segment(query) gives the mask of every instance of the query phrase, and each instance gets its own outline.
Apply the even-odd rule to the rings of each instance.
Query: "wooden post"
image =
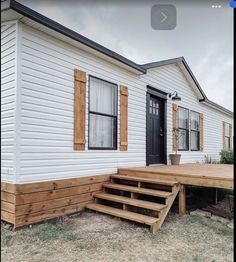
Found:
[[[181,215],[185,215],[186,213],[186,199],[185,186],[183,185],[180,186],[179,197],[179,214]]]

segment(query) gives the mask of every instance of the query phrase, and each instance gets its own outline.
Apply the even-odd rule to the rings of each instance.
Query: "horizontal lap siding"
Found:
[[[15,228],[34,223],[58,217],[64,215],[68,215],[83,210],[88,203],[93,201],[93,194],[101,191],[103,182],[109,182],[109,175],[103,175],[99,176],[93,176],[81,178],[58,180],[38,183],[18,184],[14,185],[6,183],[1,183],[1,219],[14,224]]]
[[[52,180],[63,178],[69,178],[110,173],[116,172],[118,167],[145,165],[145,132],[146,118],[145,113],[146,103],[145,86],[139,77],[111,64],[82,51],[68,44],[23,25],[22,38],[22,95],[21,100],[22,104],[21,113],[21,169],[20,182],[24,183],[37,181]],[[74,77],[73,73],[75,68],[79,68],[87,73],[112,82],[125,85],[129,87],[128,118],[128,151],[122,152],[118,150],[88,150],[88,142],[85,151],[73,151],[73,113],[74,91]],[[86,141],[88,141],[88,111],[86,111]],[[87,95],[87,110],[88,108],[88,93]],[[119,128],[118,130],[118,140],[119,138]]]
[[[44,183],[33,183],[16,186],[15,205],[15,227],[19,227],[25,225],[34,223],[50,219],[64,215],[68,215],[80,211],[84,209],[85,205],[93,200],[93,194],[101,191],[103,183],[108,181],[109,176],[97,176],[95,177],[87,177],[87,181],[85,178],[80,178],[69,180],[61,180]]]
[[[189,151],[185,152],[181,151],[182,156],[181,159],[181,163],[188,163],[203,162],[205,159],[205,155],[210,156],[214,160],[219,160],[219,153],[222,148],[222,122],[224,121],[232,124],[232,119],[226,115],[199,102],[194,92],[186,78],[179,67],[176,65],[170,65],[166,66],[148,70],[147,75],[144,75],[143,78],[152,85],[157,88],[166,92],[172,93],[176,90],[181,98],[181,101],[175,102],[180,106],[182,106],[191,110],[199,112],[204,114],[204,152],[196,151]],[[172,151],[172,107],[170,99],[167,104],[167,148],[168,156]]]
[[[12,182],[14,181],[14,151],[15,111],[15,102],[16,80],[16,24],[14,23],[1,24],[1,178],[3,181]]]

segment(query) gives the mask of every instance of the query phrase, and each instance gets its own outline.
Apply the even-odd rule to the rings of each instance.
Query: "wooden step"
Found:
[[[137,207],[141,207],[147,209],[153,210],[158,212],[167,207],[165,206],[167,205],[157,203],[153,203],[153,202],[136,199],[131,198],[112,194],[104,193],[97,193],[93,195],[96,198],[112,201],[129,205]]]
[[[178,182],[177,181],[169,180],[152,179],[149,178],[137,177],[125,175],[111,175],[110,177],[114,179],[124,180],[133,181],[148,183],[163,185],[169,186],[173,186],[178,184]]]
[[[87,204],[86,207],[88,209],[107,214],[118,217],[134,221],[140,223],[145,224],[150,226],[158,222],[159,219],[157,218],[152,217],[140,214],[139,214],[125,210],[123,210],[95,203],[90,203],[92,204]]]
[[[165,198],[169,198],[174,193],[170,192],[164,191],[152,189],[140,188],[132,186],[129,186],[121,184],[105,183],[103,185],[104,188],[107,188],[119,190],[123,191],[136,193],[153,196]]]

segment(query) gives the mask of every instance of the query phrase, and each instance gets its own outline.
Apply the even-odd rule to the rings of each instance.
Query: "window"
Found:
[[[117,149],[117,85],[94,77],[90,76],[89,93],[89,149]]]
[[[231,143],[230,139],[231,141],[230,136],[230,124],[226,123],[225,124],[225,138],[224,136],[225,142],[225,149],[230,149],[231,147]]]
[[[192,111],[191,112],[191,118],[190,116],[191,122],[191,127],[190,138],[191,150],[194,151],[199,151],[200,149],[200,114],[196,112]]]
[[[186,151],[189,150],[189,110],[181,107],[179,107],[178,110],[178,124],[179,130],[178,141],[178,150]]]
[[[150,99],[149,112],[150,114],[157,115],[159,114],[159,103],[152,98]]]

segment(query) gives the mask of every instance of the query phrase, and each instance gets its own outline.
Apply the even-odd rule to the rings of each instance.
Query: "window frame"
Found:
[[[224,142],[225,148],[224,149],[230,150],[232,145],[231,144],[231,137],[230,132],[231,124],[230,124],[226,122],[224,122],[224,129],[225,127],[224,134],[225,134],[224,137]],[[226,135],[226,125],[228,125],[229,129],[229,136]],[[226,137],[229,141],[229,147],[226,147]]]
[[[200,128],[200,113],[196,111],[192,110],[190,110],[190,134],[189,132],[190,138],[190,151],[194,151],[196,152],[200,151],[200,131],[201,133]],[[199,116],[199,128],[198,132],[197,130],[192,130],[191,114],[192,112],[195,113],[197,113]],[[198,143],[199,141],[198,145],[198,149],[192,149],[191,146],[191,133],[193,132],[198,133]]]
[[[89,78],[88,81],[88,150],[117,150],[118,146],[118,134],[117,136],[118,130],[118,84],[114,83],[104,79],[89,74],[88,77]],[[115,96],[115,111],[116,115],[112,115],[103,113],[100,113],[95,111],[91,111],[90,108],[90,95],[91,89],[90,91],[91,83],[91,78],[92,78],[114,85],[115,89],[116,87]],[[113,147],[94,147],[90,146],[90,114],[102,116],[109,117],[114,119],[113,134],[113,140],[114,142]]]
[[[186,130],[186,137],[187,141],[186,142],[187,148],[185,149],[179,149],[179,140],[178,143],[177,147],[178,145],[177,151],[185,151],[185,152],[189,151],[189,112],[190,110],[187,108],[180,106],[178,106],[178,113],[177,111],[178,115],[177,117],[178,121],[178,129],[181,130]],[[180,128],[179,125],[179,109],[181,108],[187,110],[188,114],[188,122],[187,120],[188,126],[187,124],[188,128],[188,129]]]

